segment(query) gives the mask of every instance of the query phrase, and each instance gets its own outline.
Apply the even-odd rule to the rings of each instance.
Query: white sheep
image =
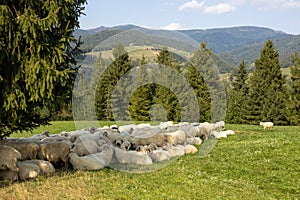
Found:
[[[174,157],[183,156],[185,154],[185,150],[184,146],[180,145],[175,146],[169,145],[166,146],[165,147],[164,145],[163,150],[167,150],[170,154],[172,158]]]
[[[194,154],[198,152],[198,150],[195,146],[191,145],[186,145],[185,144],[184,149],[185,154]]]
[[[127,164],[144,165],[149,165],[153,164],[152,160],[147,154],[139,152],[133,151],[125,151],[116,147],[114,148],[115,154],[115,156],[118,162],[118,163],[123,164]]]
[[[92,139],[88,139],[84,140],[81,140],[76,142],[72,147],[71,151],[75,153],[79,156],[83,156],[96,153],[98,152],[98,147],[97,141],[91,140]]]
[[[21,153],[21,159],[19,160],[29,160],[36,159],[37,154],[39,149],[39,147],[36,143],[27,141],[22,139],[18,139],[14,140],[4,140],[0,142],[1,143],[7,146],[13,147],[15,149]]]
[[[40,174],[43,175],[55,173],[55,169],[53,165],[50,162],[42,160],[25,160],[27,161],[23,161],[23,163],[29,163],[34,164],[38,166],[40,170]]]
[[[70,160],[70,162],[75,170],[96,170],[103,169],[106,165],[104,159],[100,159],[92,156],[85,156],[81,157],[79,156],[75,153],[71,153],[69,154]]]
[[[184,131],[180,130],[177,131],[163,134],[166,136],[167,140],[168,143],[172,145],[182,144],[186,142],[186,133]]]
[[[21,180],[30,179],[38,177],[40,173],[40,169],[37,165],[33,163],[23,162],[18,162],[17,165],[19,169],[19,177]]]
[[[152,143],[156,145],[157,146],[164,146],[162,145],[166,142],[166,138],[163,134],[159,133],[154,133],[152,134],[147,134],[136,136],[133,142],[134,142],[135,146],[146,145],[148,145]]]
[[[272,129],[274,125],[273,122],[260,122],[260,126],[263,126],[264,129]]]
[[[154,163],[161,162],[166,160],[170,160],[172,158],[171,154],[167,151],[160,149],[156,150],[155,150],[151,153],[149,155]]]
[[[8,146],[2,145],[0,145],[0,170],[5,170],[18,171],[17,163],[22,157],[20,152],[13,148]]]

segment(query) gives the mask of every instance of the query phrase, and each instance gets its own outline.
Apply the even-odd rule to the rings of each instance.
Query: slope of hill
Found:
[[[84,52],[108,50],[113,48],[115,44],[120,43],[127,45],[143,46],[146,45],[156,46],[154,45],[166,46],[192,53],[191,52],[198,47],[200,43],[205,42],[208,48],[212,49],[216,56],[217,62],[221,63],[219,66],[221,71],[227,72],[234,68],[236,68],[243,58],[249,66],[259,57],[260,50],[268,39],[272,40],[280,54],[283,67],[287,67],[291,65],[291,55],[296,51],[300,51],[300,35],[290,35],[283,32],[277,31],[267,28],[251,26],[246,26],[227,28],[222,28],[202,30],[200,29],[173,31],[159,30],[154,30],[143,28],[133,25],[122,25],[124,26],[106,27],[101,26],[97,28],[86,30],[78,30],[73,34],[77,37],[82,36],[83,43],[82,48]]]

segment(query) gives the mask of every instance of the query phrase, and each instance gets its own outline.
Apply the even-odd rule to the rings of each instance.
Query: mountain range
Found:
[[[205,42],[208,48],[212,50],[222,64],[220,71],[225,73],[230,71],[238,66],[243,58],[251,70],[254,62],[259,56],[261,50],[268,39],[274,41],[275,49],[279,52],[281,61],[282,67],[288,67],[292,65],[291,57],[294,53],[296,51],[300,52],[300,35],[293,35],[285,33],[281,31],[276,31],[269,28],[252,26],[244,26],[225,28],[205,29],[207,30],[200,29],[182,30],[174,31],[149,29],[133,25],[123,25],[121,26],[107,27],[101,26],[97,28],[85,30],[79,29],[74,32],[74,36],[81,39],[84,42],[81,47],[84,52],[99,51],[112,49],[117,43],[122,43],[125,45],[152,45],[157,44],[174,48],[192,53],[194,49],[198,48],[201,42]]]

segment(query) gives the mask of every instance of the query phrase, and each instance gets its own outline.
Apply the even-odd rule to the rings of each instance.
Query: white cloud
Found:
[[[179,10],[182,11],[185,9],[190,8],[190,9],[194,9],[203,7],[203,6],[205,3],[205,1],[199,2],[196,1],[198,0],[192,0],[190,1],[185,3],[179,7]]]
[[[203,12],[209,14],[221,14],[235,11],[236,9],[236,7],[229,4],[226,4],[222,3],[217,5],[212,6],[208,6],[204,8]]]
[[[252,3],[259,9],[270,9],[287,8],[300,8],[300,0],[253,0]]]
[[[162,27],[159,28],[166,30],[178,30],[182,28],[182,25],[179,23],[172,23],[166,26]]]

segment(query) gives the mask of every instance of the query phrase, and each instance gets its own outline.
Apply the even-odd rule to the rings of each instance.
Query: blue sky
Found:
[[[228,27],[249,25],[266,27],[294,34],[300,34],[300,0],[252,0],[248,1],[244,0],[158,0],[88,0],[85,11],[86,15],[80,18],[80,25],[82,29],[94,28],[100,26],[114,26],[119,25],[132,24],[150,28],[159,28],[172,30],[185,29],[202,29]]]

